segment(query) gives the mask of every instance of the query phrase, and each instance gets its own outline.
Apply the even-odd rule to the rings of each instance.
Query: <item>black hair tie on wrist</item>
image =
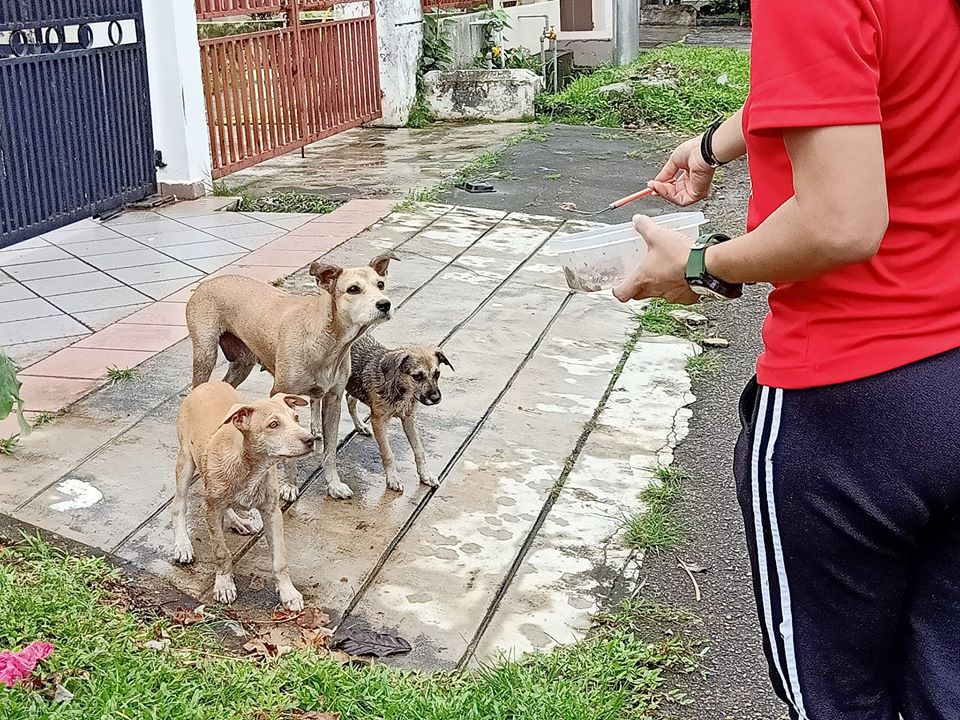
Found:
[[[701,154],[706,163],[713,168],[719,167],[725,164],[717,159],[713,151],[712,142],[714,134],[723,122],[723,118],[715,121],[706,129],[701,138]]]

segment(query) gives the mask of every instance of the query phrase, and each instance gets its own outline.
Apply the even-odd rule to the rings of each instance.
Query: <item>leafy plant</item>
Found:
[[[7,418],[12,412],[16,413],[21,435],[27,435],[31,431],[24,415],[24,402],[19,393],[22,385],[17,376],[17,367],[1,348],[0,350],[0,420]]]
[[[240,199],[235,210],[245,212],[311,213],[318,214],[328,214],[344,203],[341,201],[314,194],[291,192],[279,192],[258,196],[254,195],[246,185],[231,185],[223,181],[215,181],[212,187],[213,195],[223,197],[236,197]]]
[[[116,366],[112,366],[107,368],[106,374],[112,383],[122,382],[131,380],[135,378],[138,371],[134,368],[126,368],[122,369]]]

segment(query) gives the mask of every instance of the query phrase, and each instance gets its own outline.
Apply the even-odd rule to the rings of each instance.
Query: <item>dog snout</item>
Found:
[[[389,299],[383,299],[376,302],[376,308],[382,313],[386,314],[391,310],[392,304]]]
[[[311,435],[307,435],[309,436],[304,437],[302,441],[305,445],[311,446],[316,442],[317,438]]]
[[[434,405],[439,404],[442,398],[441,392],[437,390],[426,392],[421,398],[421,402],[425,405]]]

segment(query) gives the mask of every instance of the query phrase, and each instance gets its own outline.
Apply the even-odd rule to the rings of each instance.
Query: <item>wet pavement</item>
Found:
[[[446,179],[483,152],[493,149],[526,127],[523,123],[466,123],[437,125],[421,129],[357,128],[307,146],[302,157],[299,150],[228,176],[224,181],[231,186],[247,186],[255,195],[270,192],[303,192],[335,197],[402,197],[413,191],[430,187]]]
[[[690,382],[683,368],[694,346],[676,338],[641,337],[632,353],[627,351],[628,334],[635,329],[631,311],[606,295],[570,294],[548,243],[552,237],[587,227],[561,218],[450,205],[427,205],[393,215],[325,255],[325,260],[354,266],[389,248],[402,259],[390,270],[397,317],[374,333],[384,344],[441,344],[457,371],[444,373],[442,404],[417,413],[431,472],[443,481],[436,491],[417,484],[411,453],[397,425],[390,433],[405,493],[387,491],[375,443],[355,435],[346,419],[341,425],[340,473],[356,494],[350,501],[330,500],[316,457],[300,461],[301,497],[285,511],[291,577],[310,603],[321,606],[342,626],[360,625],[399,633],[414,643],[414,652],[397,662],[415,668],[450,668],[582,638],[607,598],[635,578],[640,560],[623,542],[623,520],[641,509],[639,495],[659,465],[670,463],[674,444],[686,433]],[[198,562],[187,569],[171,563],[170,505],[176,452],[175,414],[189,383],[190,343],[186,339],[144,363],[136,379],[106,387],[72,406],[69,414],[26,437],[14,458],[0,458],[0,512],[120,556],[203,601],[210,601],[213,574],[210,547],[197,504],[197,486],[191,492],[191,531]],[[261,618],[276,605],[265,540],[231,535],[241,613]],[[267,393],[271,379],[257,372],[240,389],[251,397]],[[313,280],[302,270],[283,284],[295,292],[312,292]]]

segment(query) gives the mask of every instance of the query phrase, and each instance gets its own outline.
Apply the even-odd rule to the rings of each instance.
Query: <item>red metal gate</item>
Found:
[[[276,29],[199,41],[213,164],[213,178],[218,178],[382,116],[374,0],[196,0],[198,18],[207,19],[265,13],[285,13],[285,26]],[[328,19],[314,20],[302,19],[301,12],[325,10]]]

